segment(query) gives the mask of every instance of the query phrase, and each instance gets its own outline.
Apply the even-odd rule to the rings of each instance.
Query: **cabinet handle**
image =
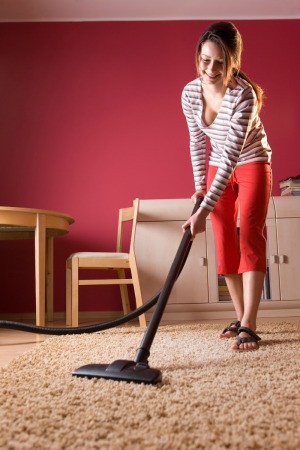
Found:
[[[199,262],[200,260],[200,266],[206,266],[206,258],[204,257],[200,257]]]
[[[274,264],[284,264],[288,262],[288,257],[285,255],[271,255],[271,263]]]
[[[271,255],[271,263],[273,264],[277,264],[279,263],[279,259],[278,255]]]
[[[287,256],[285,255],[280,255],[279,258],[279,262],[282,264],[287,263]]]

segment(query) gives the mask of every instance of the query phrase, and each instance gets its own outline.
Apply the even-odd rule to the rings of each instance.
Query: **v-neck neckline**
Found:
[[[228,85],[229,86],[227,86],[218,111],[214,119],[209,125],[204,121],[203,116],[203,91],[202,82],[200,79],[200,88],[199,93],[201,105],[202,106],[201,111],[201,123],[204,128],[210,128],[215,122],[221,111],[223,107],[224,101],[227,95],[230,88],[231,80]]]

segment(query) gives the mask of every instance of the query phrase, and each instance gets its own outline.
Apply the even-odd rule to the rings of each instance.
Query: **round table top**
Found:
[[[59,235],[68,233],[69,226],[74,222],[74,218],[71,216],[64,213],[39,209],[0,206],[0,240],[13,239],[25,239],[32,238],[36,229],[41,226],[45,228],[47,237],[53,237]]]
[[[71,216],[67,214],[55,211],[40,209],[26,208],[22,207],[0,206],[0,216],[1,218],[1,214],[10,213],[18,213],[22,214],[22,213],[38,215],[37,214],[56,217],[63,218],[70,224],[74,223],[74,218]]]

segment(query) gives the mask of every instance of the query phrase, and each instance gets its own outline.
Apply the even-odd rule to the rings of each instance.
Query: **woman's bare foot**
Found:
[[[257,350],[259,347],[258,341],[262,340],[261,339],[254,331],[249,328],[245,327],[241,326],[243,327],[240,327],[235,340],[231,347],[232,350],[245,351],[253,350]]]
[[[240,321],[236,320],[234,320],[222,331],[223,332],[219,334],[219,338],[233,338],[237,336],[237,334],[238,330],[241,325]]]

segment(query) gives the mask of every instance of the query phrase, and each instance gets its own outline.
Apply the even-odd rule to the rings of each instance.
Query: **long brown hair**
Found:
[[[262,107],[264,94],[262,88],[248,77],[245,73],[240,70],[241,62],[241,56],[243,48],[243,44],[241,35],[237,28],[230,22],[221,21],[214,23],[207,27],[205,31],[202,34],[199,40],[196,51],[196,65],[198,74],[199,76],[199,58],[203,43],[209,40],[219,45],[222,50],[224,57],[224,66],[225,68],[224,83],[227,84],[233,76],[238,76],[245,80],[252,85],[257,97],[259,111]]]

